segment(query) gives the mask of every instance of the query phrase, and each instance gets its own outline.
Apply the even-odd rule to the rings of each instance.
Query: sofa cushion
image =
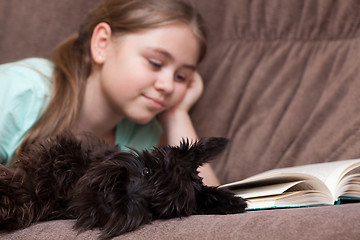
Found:
[[[357,218],[360,214],[360,204],[349,204],[337,206],[319,207],[292,209],[269,210],[248,212],[244,214],[226,215],[219,215],[191,216],[187,218],[166,220],[159,220],[144,226],[135,231],[113,238],[115,240],[147,240],[170,239],[250,239],[262,240],[275,239],[282,240],[295,239],[314,239],[318,240],[339,239],[357,239],[360,235],[360,223]],[[53,240],[65,239],[88,240],[96,239],[100,231],[86,231],[80,234],[71,229],[75,220],[58,220],[34,224],[27,229],[19,230],[9,234],[5,233],[0,233],[0,239],[17,240],[27,240],[31,239],[42,240],[55,239]]]

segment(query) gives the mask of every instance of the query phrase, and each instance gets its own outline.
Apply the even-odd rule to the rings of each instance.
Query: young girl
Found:
[[[195,68],[203,58],[206,48],[206,39],[202,20],[198,13],[186,2],[179,0],[102,0],[94,10],[89,13],[77,34],[64,41],[55,51],[53,63],[44,59],[32,58],[0,66],[0,99],[3,110],[0,116],[0,161],[5,164],[9,163],[14,155],[25,150],[35,140],[54,136],[64,130],[70,130],[79,137],[84,133],[90,133],[110,143],[117,143],[121,148],[132,147],[139,150],[156,146],[163,131],[168,144],[177,145],[184,136],[195,141],[197,137],[189,116],[188,111],[201,95],[203,87],[201,78]],[[219,185],[217,179],[209,164],[199,169],[206,185]]]

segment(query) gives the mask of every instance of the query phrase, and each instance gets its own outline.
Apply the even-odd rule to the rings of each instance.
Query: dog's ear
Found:
[[[196,142],[192,144],[189,144],[189,141],[183,140],[181,144],[180,143],[180,148],[184,148],[184,147],[188,146],[188,154],[194,157],[192,157],[192,158],[196,165],[200,166],[205,163],[211,160],[223,152],[227,145],[229,141],[227,138],[217,137],[213,137],[209,138],[203,138]]]
[[[247,205],[246,201],[240,197],[236,197],[232,192],[226,189],[222,189],[214,187],[203,186],[201,190],[197,194],[196,204],[197,208],[195,214],[229,214],[240,213],[244,212]]]
[[[135,170],[129,168],[131,164],[130,161],[124,162],[103,161],[94,163],[76,185],[74,197],[69,209],[75,216],[77,220],[74,228],[81,231],[100,227],[101,233],[100,237],[107,239],[133,230],[143,224],[150,222],[152,217],[150,213],[148,199],[149,195],[149,191],[134,172]],[[125,155],[130,153],[120,153]]]

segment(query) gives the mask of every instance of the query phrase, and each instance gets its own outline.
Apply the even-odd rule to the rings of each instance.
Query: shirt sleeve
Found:
[[[0,65],[0,104],[1,108],[0,121],[0,163],[8,165],[14,154],[16,149],[20,144],[24,136],[40,117],[48,103],[51,92],[51,82],[52,66],[50,62],[44,59],[28,59],[17,62]]]

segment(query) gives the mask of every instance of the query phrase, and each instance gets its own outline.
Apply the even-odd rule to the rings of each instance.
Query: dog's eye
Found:
[[[149,168],[144,168],[142,173],[143,173],[144,176],[146,176],[150,174],[151,172]]]

